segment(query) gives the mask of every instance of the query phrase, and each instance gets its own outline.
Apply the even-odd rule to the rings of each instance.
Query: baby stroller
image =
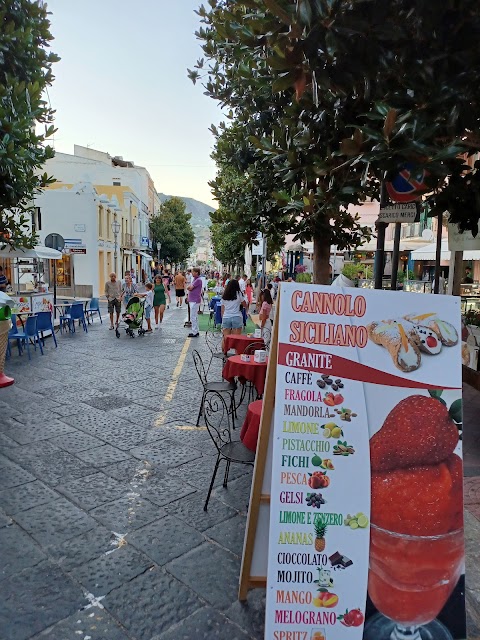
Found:
[[[126,334],[132,338],[135,337],[134,331],[138,329],[138,335],[142,336],[146,333],[142,326],[143,325],[144,307],[145,301],[134,295],[129,301],[126,307],[125,313],[122,314],[122,319],[126,326]],[[117,325],[116,332],[116,337],[120,339],[120,332]]]

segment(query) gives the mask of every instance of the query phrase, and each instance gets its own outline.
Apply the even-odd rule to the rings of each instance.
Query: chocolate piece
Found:
[[[340,564],[344,567],[346,568],[352,565],[353,565],[353,561],[347,557],[346,556],[342,556],[342,558]]]
[[[332,566],[342,564],[342,559],[343,557],[341,553],[337,551],[329,557],[329,560]]]

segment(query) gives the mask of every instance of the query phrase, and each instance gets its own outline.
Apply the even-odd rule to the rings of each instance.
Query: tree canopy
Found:
[[[48,107],[44,97],[44,90],[53,83],[52,64],[60,59],[54,53],[47,51],[52,38],[47,9],[42,2],[30,0],[12,0],[1,5],[0,20],[2,27],[0,38],[0,246],[33,246],[35,239],[30,232],[26,214],[32,208],[34,195],[53,180],[40,171],[46,160],[54,156],[53,148],[44,143],[55,131],[52,124],[54,112]]]
[[[317,282],[327,282],[330,244],[336,244],[340,249],[357,246],[366,232],[347,208],[379,195],[380,182],[394,176],[408,162],[415,171],[426,171],[433,208],[445,206],[440,194],[456,191],[468,185],[464,177],[465,166],[460,154],[480,151],[479,120],[476,90],[480,69],[480,8],[474,0],[449,0],[434,9],[423,0],[249,0],[209,0],[210,8],[201,7],[198,12],[204,24],[197,34],[202,43],[205,56],[189,74],[194,81],[201,77],[206,93],[230,109],[230,121],[256,130],[248,137],[283,185],[272,194],[283,212],[290,215],[291,230],[302,240],[313,238],[315,251],[314,275]],[[473,212],[451,206],[451,216],[465,228],[476,230],[479,214],[478,206]]]
[[[159,242],[161,243],[161,259],[173,265],[183,263],[188,257],[194,241],[194,235],[191,223],[191,214],[186,213],[186,206],[182,199],[178,197],[173,197],[162,203],[159,213],[153,217],[150,223],[150,228],[153,240],[154,246]]]

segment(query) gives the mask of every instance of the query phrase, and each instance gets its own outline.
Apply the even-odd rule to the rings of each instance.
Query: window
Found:
[[[121,181],[117,180],[113,180],[113,186],[121,186]]]
[[[103,237],[103,208],[100,206],[98,210],[98,235],[100,238]]]
[[[106,233],[106,237],[109,238],[111,234],[111,213],[110,209],[107,209],[107,220]]]
[[[32,230],[35,231],[40,231],[42,230],[42,226],[41,211],[40,207],[35,207],[34,211],[32,213]]]

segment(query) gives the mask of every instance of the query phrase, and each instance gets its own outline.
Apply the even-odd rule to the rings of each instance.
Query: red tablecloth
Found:
[[[265,383],[268,359],[263,363],[255,363],[252,355],[249,362],[242,361],[240,354],[229,358],[224,366],[222,373],[222,377],[229,382],[233,382],[235,378],[239,378],[239,381],[243,384],[247,380],[253,383],[258,395],[263,395]]]
[[[254,343],[258,345],[258,349],[262,349],[264,346],[264,342],[263,338],[249,337],[243,334],[238,335],[232,334],[225,337],[224,342],[224,350],[226,354],[230,349],[234,349],[238,355],[243,354],[247,346]]]
[[[247,413],[240,435],[240,439],[247,448],[255,452],[256,450],[258,436],[263,402],[261,399],[253,402],[248,406]]]

